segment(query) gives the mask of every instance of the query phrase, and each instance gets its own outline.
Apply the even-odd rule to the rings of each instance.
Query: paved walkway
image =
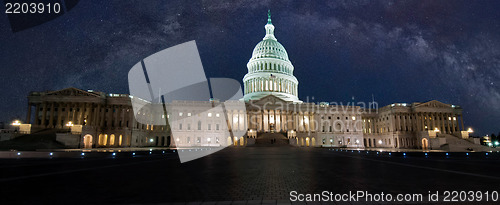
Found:
[[[307,194],[319,193],[326,191],[337,193],[347,193],[351,191],[363,191],[391,193],[415,193],[426,194],[430,191],[457,190],[484,190],[497,191],[500,178],[498,159],[490,156],[470,158],[461,155],[456,157],[433,156],[425,157],[377,155],[373,153],[336,151],[326,149],[285,147],[237,147],[225,149],[214,154],[186,163],[180,164],[176,153],[171,153],[135,156],[119,156],[112,158],[52,159],[2,159],[0,164],[2,189],[0,196],[3,201],[30,204],[71,204],[75,203],[90,204],[112,203],[129,204],[160,204],[173,202],[187,204],[290,204],[290,191]]]

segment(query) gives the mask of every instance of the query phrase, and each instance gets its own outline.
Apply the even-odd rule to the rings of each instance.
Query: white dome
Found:
[[[294,68],[289,59],[286,51],[283,45],[279,43],[274,35],[274,26],[272,25],[269,12],[268,17],[268,22],[265,26],[266,34],[262,41],[257,44],[254,49],[251,57],[247,65],[248,72],[243,79],[244,84],[245,100],[257,100],[268,95],[273,95],[286,101],[297,102],[303,102],[298,99],[298,82],[293,73]]]
[[[250,60],[254,60],[262,58],[274,58],[287,61],[289,62],[288,55],[283,45],[276,40],[272,39],[265,39],[258,43],[254,49]]]

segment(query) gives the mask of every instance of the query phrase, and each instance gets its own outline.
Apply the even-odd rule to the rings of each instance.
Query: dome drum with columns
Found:
[[[269,12],[268,14],[268,22],[265,27],[266,31],[266,34],[262,41],[257,44],[253,51],[252,56],[247,65],[248,73],[243,77],[245,97],[244,98],[245,101],[253,100],[257,100],[269,95],[273,95],[285,101],[296,102],[303,102],[298,99],[298,82],[296,78],[293,74],[294,67],[288,58],[288,55],[284,47],[279,43],[274,35],[274,27],[271,22],[271,17]]]

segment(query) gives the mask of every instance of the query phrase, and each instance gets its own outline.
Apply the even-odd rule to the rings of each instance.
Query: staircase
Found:
[[[52,129],[43,129],[34,133],[22,135],[10,140],[0,142],[0,150],[22,150],[33,151],[39,149],[61,149],[66,147],[64,145],[56,141],[56,132]]]
[[[280,133],[263,133],[258,135],[255,141],[255,145],[253,146],[288,146],[289,144],[289,139],[282,134]],[[275,140],[275,142],[274,143],[271,141]]]
[[[446,139],[446,144],[443,144],[440,148],[440,149],[453,152],[464,152],[471,151],[467,149],[471,149],[474,151],[490,151],[490,148],[479,144],[476,144],[468,140],[460,138],[456,136],[448,134],[438,134],[439,139],[440,138],[442,137]]]

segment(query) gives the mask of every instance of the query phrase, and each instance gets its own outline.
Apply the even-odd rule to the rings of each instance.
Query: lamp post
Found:
[[[16,121],[12,121],[14,122],[10,125],[16,126],[20,126],[21,124],[22,123],[18,120],[14,120]]]
[[[71,122],[73,121],[70,121],[65,125],[69,128],[69,132],[71,132],[71,128],[75,125]]]
[[[473,133],[473,129],[469,127],[467,131],[469,133]]]

